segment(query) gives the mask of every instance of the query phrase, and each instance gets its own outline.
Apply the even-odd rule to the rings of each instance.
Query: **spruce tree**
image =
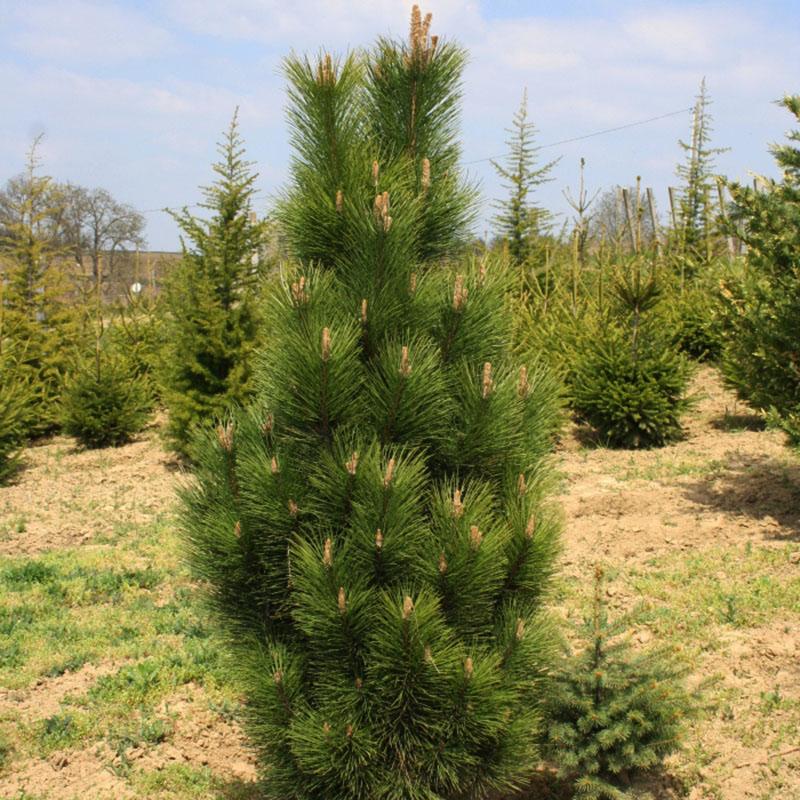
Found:
[[[746,269],[739,278],[726,281],[723,292],[726,303],[725,326],[722,366],[727,381],[745,399],[758,409],[769,412],[797,443],[800,439],[800,336],[797,329],[800,316],[800,129],[789,133],[789,143],[773,145],[770,149],[781,172],[781,180],[759,179],[758,188],[733,182],[728,184],[733,203],[729,216],[733,230],[747,246]],[[800,124],[800,95],[785,96],[781,103]]]
[[[523,265],[529,260],[536,237],[548,232],[549,212],[533,202],[532,194],[538,186],[552,179],[548,176],[558,159],[543,164],[539,162],[539,147],[535,145],[537,130],[534,123],[529,121],[527,93],[525,88],[520,106],[513,118],[511,128],[506,130],[510,137],[506,142],[509,151],[504,165],[491,161],[509,194],[508,198],[497,203],[499,212],[495,218],[495,225],[498,232],[507,242],[510,257],[516,265]]]
[[[548,722],[547,755],[556,763],[560,776],[572,781],[576,797],[582,800],[623,800],[630,795],[625,790],[635,775],[656,768],[665,757],[679,747],[684,721],[693,714],[695,697],[690,696],[684,682],[687,671],[665,647],[656,647],[636,653],[625,633],[630,622],[625,618],[609,622],[602,594],[604,585],[602,568],[595,570],[595,590],[591,615],[579,631],[580,651],[567,655],[556,672],[547,703]]]
[[[26,414],[31,433],[40,434],[51,430],[57,425],[57,405],[69,352],[80,339],[76,314],[70,306],[71,287],[65,272],[65,251],[61,245],[57,221],[62,201],[57,188],[49,176],[41,174],[38,155],[39,137],[34,142],[29,152],[25,171],[11,182],[5,194],[0,222],[0,339],[6,340],[17,354],[16,368],[33,390],[31,413]]]
[[[257,175],[245,157],[245,149],[239,132],[237,111],[218,149],[221,160],[212,166],[218,180],[203,190],[205,200],[199,205],[211,213],[208,219],[196,217],[186,209],[173,215],[182,233],[183,259],[168,283],[166,300],[168,309],[167,340],[161,372],[162,398],[170,415],[165,434],[171,447],[183,456],[191,456],[190,445],[194,429],[199,426],[210,426],[224,415],[227,408],[248,399],[252,369],[252,355],[258,332],[258,314],[256,303],[260,275],[258,260],[266,229],[266,222],[254,219],[251,209]]]
[[[711,101],[703,77],[693,110],[691,138],[690,143],[679,139],[679,144],[685,155],[685,162],[677,166],[676,174],[681,181],[678,215],[679,232],[682,248],[687,256],[697,259],[703,256],[705,239],[710,235],[713,222],[708,210],[715,174],[714,156],[726,152],[727,148],[715,148],[710,145],[713,119],[709,111]]]
[[[478,797],[517,786],[537,765],[542,680],[551,652],[550,627],[541,607],[557,546],[558,522],[545,501],[549,472],[546,458],[557,415],[548,383],[510,354],[509,277],[502,263],[462,258],[470,192],[457,167],[456,113],[464,51],[429,35],[430,19],[414,8],[409,43],[382,41],[365,58],[288,59],[289,118],[296,155],[280,215],[299,260],[271,299],[268,315],[272,335],[262,354],[256,399],[199,443],[196,482],[184,494],[183,523],[195,572],[207,582],[210,600],[228,638],[238,678],[245,692],[248,729],[259,756],[265,796],[283,800],[411,800]],[[449,155],[448,172],[440,171],[439,154]]]

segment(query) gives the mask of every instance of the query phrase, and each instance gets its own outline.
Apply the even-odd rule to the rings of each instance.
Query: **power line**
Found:
[[[693,111],[692,106],[656,116],[574,137],[569,138],[545,144],[539,145],[537,149],[545,149],[576,142],[630,128],[636,127]],[[140,213],[160,213],[200,207],[204,204],[195,203],[193,204],[183,205],[178,209],[163,208],[145,209]],[[465,166],[498,159],[508,155],[508,152],[498,155],[471,160],[461,163]]]
[[[544,149],[575,142],[618,131],[643,125],[692,111],[692,107],[688,107],[649,118],[602,130],[545,144],[538,146],[538,149]],[[464,166],[497,159],[508,155],[508,153],[463,162]]]
[[[180,208],[161,207],[157,208],[141,210],[139,213],[147,214],[148,213],[165,213],[172,212],[179,213],[185,208],[187,209],[201,207],[202,204],[198,203],[189,204],[181,205]]]

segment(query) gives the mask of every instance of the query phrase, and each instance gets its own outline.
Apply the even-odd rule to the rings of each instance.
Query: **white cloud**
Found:
[[[12,3],[10,9],[4,14],[5,39],[10,46],[30,56],[55,62],[103,63],[124,61],[162,54],[174,45],[174,39],[165,29],[151,22],[140,13],[105,2],[92,2],[88,0],[50,0],[45,2]]]
[[[257,161],[264,188],[271,192],[284,176],[289,151],[281,110],[285,101],[277,62],[291,49],[314,52],[322,46],[339,51],[370,44],[381,34],[405,37],[411,0],[160,0],[157,14],[114,0],[0,0],[0,39],[6,50],[0,54],[0,118],[10,123],[0,143],[0,169],[6,176],[18,168],[31,127],[48,130],[48,170],[74,180],[103,184],[147,208],[196,198],[196,186],[207,180],[215,142],[237,104],[250,154]],[[689,107],[704,74],[714,100],[715,143],[734,147],[720,159],[720,167],[731,174],[770,169],[766,142],[780,138],[788,121],[768,102],[786,91],[799,90],[800,52],[791,40],[792,26],[755,4],[637,2],[599,4],[593,13],[540,16],[534,3],[514,17],[494,18],[489,4],[469,0],[422,0],[423,9],[434,13],[434,32],[462,42],[471,54],[465,78],[464,158],[477,160],[504,152],[504,132],[527,85],[531,115],[543,144]],[[626,182],[642,171],[645,182],[663,193],[680,155],[675,139],[688,136],[688,115],[542,152],[549,158],[564,155],[553,182],[542,188],[542,199],[554,208],[562,206],[561,187],[575,183],[578,156],[588,157],[588,181],[594,186]],[[484,162],[470,168],[482,178],[489,198],[499,192],[491,167]],[[181,55],[158,63],[152,57]],[[28,58],[12,61],[21,51]]]

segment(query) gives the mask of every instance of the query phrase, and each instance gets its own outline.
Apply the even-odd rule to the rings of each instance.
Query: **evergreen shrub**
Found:
[[[84,446],[90,448],[99,448],[124,444],[144,427],[152,411],[152,395],[147,378],[135,374],[129,361],[114,353],[98,353],[95,358],[82,362],[66,380],[62,398],[63,431],[67,434],[73,436]]]
[[[661,764],[666,756],[678,748],[685,720],[693,714],[696,701],[687,690],[684,681],[687,671],[665,647],[655,647],[635,653],[626,635],[627,619],[609,622],[602,596],[602,572],[598,569],[595,576],[595,592],[592,615],[579,632],[579,651],[567,654],[556,673],[547,704],[547,755],[557,765],[559,776],[573,783],[575,797],[584,800],[621,800],[628,796],[625,790],[632,778]]]
[[[611,312],[599,321],[592,336],[584,336],[574,373],[571,397],[576,414],[595,429],[602,443],[615,447],[634,448],[660,446],[676,438],[681,432],[680,420],[690,403],[687,390],[692,371],[690,361],[676,348],[669,330],[657,314],[661,293],[654,266],[648,267],[637,257],[633,263],[622,267],[614,288],[615,300]]]
[[[795,443],[800,442],[800,272],[800,129],[789,133],[789,144],[772,146],[771,151],[782,173],[781,181],[760,179],[758,189],[734,183],[728,184],[734,203],[729,215],[735,231],[747,245],[746,268],[739,277],[726,281],[723,290],[725,301],[725,339],[721,367],[727,381],[741,397],[757,409],[766,412],[786,430]],[[800,123],[800,95],[786,96],[781,103]]]
[[[203,208],[210,212],[208,219],[193,216],[186,210],[174,216],[182,234],[183,256],[167,283],[165,295],[166,321],[163,330],[165,338],[158,373],[159,393],[169,414],[165,433],[168,444],[179,455],[192,459],[191,442],[197,429],[212,429],[216,421],[224,417],[230,407],[247,402],[252,390],[253,355],[259,332],[260,317],[257,301],[262,276],[260,254],[266,232],[266,222],[255,217],[251,207],[257,175],[245,157],[245,149],[238,128],[238,116],[234,117],[218,149],[220,161],[214,164],[215,182],[204,190]],[[157,328],[150,328],[149,334],[158,332]]]

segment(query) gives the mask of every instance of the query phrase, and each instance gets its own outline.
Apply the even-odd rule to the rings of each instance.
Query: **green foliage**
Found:
[[[37,154],[38,138],[30,150],[26,170],[10,182],[4,195],[0,223],[0,340],[13,346],[17,355],[16,368],[33,391],[31,413],[27,416],[28,434],[35,435],[46,433],[57,427],[57,407],[63,376],[68,366],[70,352],[80,339],[78,314],[70,302],[71,292],[64,270],[64,252],[56,223],[63,200],[51,177],[40,174]]]
[[[431,200],[435,181],[463,185],[455,165],[447,177],[436,172],[436,153],[456,153],[455,114],[463,52],[429,37],[428,24],[414,8],[410,44],[382,41],[366,63],[321,56],[317,64],[293,57],[289,62],[292,136],[297,155],[281,214],[290,244],[301,260],[271,294],[266,315],[271,337],[260,358],[255,401],[198,442],[196,482],[184,492],[183,523],[193,569],[209,588],[209,599],[226,632],[240,683],[247,697],[248,730],[259,755],[266,797],[311,800],[429,800],[485,796],[518,787],[537,764],[542,680],[552,651],[552,634],[542,607],[558,544],[559,521],[544,500],[550,481],[547,457],[559,416],[549,377],[511,354],[510,272],[500,259],[459,261],[469,206],[445,213]],[[370,124],[353,121],[363,73],[373,100]],[[418,156],[430,161],[418,183],[412,179]],[[466,191],[448,201],[465,203]]]
[[[717,288],[705,282],[688,285],[684,291],[671,293],[664,300],[662,318],[672,332],[673,340],[682,353],[699,362],[717,362],[721,356],[723,339],[722,302]]]
[[[111,326],[107,334],[110,348],[118,352],[124,352],[134,375],[147,378],[153,387],[154,391],[158,391],[157,377],[166,344],[167,329],[164,320],[166,310],[163,295],[153,296],[142,295],[138,297],[131,296],[126,304],[117,309],[115,324]]]
[[[0,352],[0,484],[8,480],[14,473],[18,467],[22,444],[27,437],[36,398],[34,390],[24,375],[20,373],[18,365],[9,352]]]
[[[256,220],[250,209],[257,175],[245,157],[236,115],[218,149],[222,160],[213,166],[218,181],[204,190],[205,202],[201,205],[212,213],[209,220],[197,219],[186,210],[174,216],[183,234],[183,260],[170,277],[166,293],[166,303],[169,314],[165,329],[166,341],[160,371],[161,395],[169,413],[166,435],[171,447],[183,456],[191,456],[190,443],[196,428],[210,425],[224,414],[230,406],[244,402],[249,397],[253,349],[257,340],[259,317],[255,303],[261,275],[259,256],[266,232],[267,222]]]
[[[706,263],[709,238],[714,233],[715,223],[714,215],[710,210],[714,176],[714,155],[726,152],[727,148],[714,148],[710,146],[712,118],[708,110],[711,103],[703,77],[693,110],[692,123],[692,136],[690,142],[678,141],[686,157],[685,162],[679,165],[676,172],[682,183],[677,211],[679,250],[691,271],[697,263]]]
[[[789,133],[790,144],[772,146],[771,151],[783,175],[782,181],[761,180],[759,189],[734,183],[728,185],[733,201],[730,221],[747,246],[746,269],[725,283],[725,340],[722,364],[724,375],[740,396],[758,409],[770,412],[795,441],[800,441],[800,335],[797,330],[800,317],[800,130]],[[781,104],[800,122],[800,94],[784,98]]]
[[[558,765],[559,775],[573,782],[576,797],[585,800],[622,800],[626,795],[623,788],[635,774],[657,767],[667,755],[678,748],[684,719],[693,713],[692,699],[684,685],[685,670],[661,647],[637,653],[633,652],[626,636],[627,621],[623,618],[615,622],[609,622],[602,596],[602,570],[596,572],[593,612],[580,631],[580,650],[565,657],[555,676],[547,704],[547,755]]]
[[[116,353],[98,351],[94,358],[79,364],[65,382],[62,402],[63,428],[66,434],[76,437],[82,445],[91,448],[122,445],[145,426],[152,409],[152,397],[147,379],[135,374],[129,361]]]
[[[523,265],[531,258],[536,238],[546,233],[549,226],[550,216],[546,210],[534,204],[531,197],[536,187],[552,179],[548,175],[558,160],[538,165],[539,147],[535,146],[536,126],[528,121],[527,92],[526,88],[519,108],[512,121],[512,128],[507,130],[511,138],[506,143],[509,150],[505,166],[491,161],[509,193],[508,199],[498,202],[498,214],[495,219],[495,225],[499,235],[508,243],[509,255],[516,265]]]
[[[573,387],[573,405],[579,416],[597,430],[601,441],[615,447],[643,447],[660,446],[677,437],[681,433],[680,418],[690,404],[685,392],[691,372],[688,360],[672,346],[670,339],[651,325],[640,329],[636,342],[632,341],[629,327],[612,320],[596,331],[596,336],[588,340],[577,364]]]
[[[362,58],[352,55],[340,60],[326,53],[317,64],[295,55],[286,60],[284,70],[288,80],[290,137],[294,150],[290,182],[277,212],[293,256],[304,262],[315,262],[327,268],[348,269],[355,258],[365,265],[384,258],[378,250],[364,248],[371,238],[364,235],[373,212],[393,234],[389,246],[404,259],[427,261],[452,254],[466,246],[469,224],[474,218],[475,189],[466,182],[458,165],[460,154],[457,127],[465,52],[453,43],[429,40],[427,31],[430,21],[419,19],[408,44],[401,48],[384,38]],[[359,291],[371,301],[366,283]],[[377,240],[371,248],[385,246]]]
[[[686,392],[691,370],[687,358],[674,347],[668,330],[663,328],[654,312],[661,296],[653,267],[645,268],[640,258],[635,258],[632,265],[624,267],[615,287],[616,307],[611,315],[601,321],[591,337],[586,338],[575,369],[572,390],[573,407],[579,416],[595,428],[603,442],[616,447],[643,447],[660,446],[679,435],[681,417],[689,403]]]

